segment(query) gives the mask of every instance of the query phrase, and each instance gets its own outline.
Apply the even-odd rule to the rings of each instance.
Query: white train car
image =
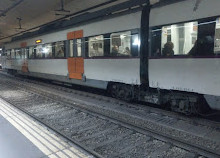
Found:
[[[39,77],[44,77],[61,81],[84,85],[106,89],[109,81],[120,82],[130,84],[140,85],[140,79],[139,68],[140,62],[138,57],[138,54],[132,57],[130,54],[123,54],[127,45],[131,50],[131,40],[138,40],[138,28],[140,28],[140,21],[141,13],[137,11],[136,13],[125,15],[111,19],[111,20],[108,19],[91,23],[52,33],[11,43],[5,45],[6,51],[12,57],[8,61],[7,69],[11,69],[16,70],[20,73],[25,73],[21,66],[28,65],[28,75]],[[107,40],[114,43],[114,39],[109,40],[109,38],[115,36],[118,41],[118,37],[123,36],[125,37],[120,38],[122,44],[120,49],[121,53],[116,56],[112,57],[111,53],[108,54],[108,57],[104,56],[105,52],[104,44]],[[88,54],[85,56],[85,46],[81,46],[88,42]],[[67,37],[72,33],[79,33],[79,37]],[[59,51],[66,51],[68,44],[68,59],[66,58],[67,54],[63,52],[61,56]],[[25,49],[19,49],[23,43],[25,45]],[[40,44],[35,45],[37,40],[41,40]],[[75,70],[70,70],[72,65]],[[29,53],[29,57],[27,57],[27,50]],[[110,42],[108,50],[110,52]],[[35,56],[31,56],[33,52]],[[51,56],[52,51],[54,54]],[[70,61],[75,60],[77,61]]]
[[[2,69],[2,57],[0,53],[0,69]]]
[[[144,1],[140,0],[136,3],[144,4],[143,10],[139,5],[134,7],[129,6],[130,10],[126,10],[119,7],[119,14],[109,14],[109,16],[92,19],[58,30],[11,42],[5,45],[5,54],[8,56],[4,66],[5,70],[31,76],[43,78],[104,89],[108,89],[114,97],[126,99],[137,99],[154,103],[159,105],[168,103],[172,110],[189,114],[198,112],[204,102],[207,102],[211,109],[220,110],[220,71],[219,67],[220,39],[220,22],[219,24],[220,11],[218,7],[220,4],[220,0],[205,0],[201,1],[195,0],[188,0],[176,2],[164,2],[154,6],[152,8]],[[125,2],[121,6],[125,6],[130,2]],[[111,10],[111,9],[100,11],[101,13]]]
[[[188,92],[202,94],[205,98],[211,108],[220,110],[220,70],[219,66],[220,60],[220,33],[220,11],[217,6],[220,6],[220,1],[216,0],[211,1],[207,0],[200,1],[196,0],[187,0],[162,7],[153,9],[151,13],[150,26],[151,24],[151,49],[149,61],[149,86],[155,88]],[[174,46],[173,49],[174,55],[167,55],[163,54],[164,46],[168,41],[172,42]]]
[[[0,69],[2,69],[3,56],[2,53],[3,55],[3,50],[4,49],[0,48]]]

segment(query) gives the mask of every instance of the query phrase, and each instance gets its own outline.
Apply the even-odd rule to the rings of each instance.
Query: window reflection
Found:
[[[34,47],[29,47],[28,52],[29,50],[29,58],[32,59],[34,58]]]
[[[11,58],[14,59],[15,57],[15,50],[13,49],[11,49]]]
[[[70,40],[70,52],[69,56],[72,57],[73,57],[73,52],[74,46],[73,42],[74,44],[73,40]]]
[[[90,37],[89,40],[89,57],[98,56],[104,56],[104,39],[103,35],[99,35],[101,36]]]
[[[16,59],[21,59],[22,57],[21,49],[16,49],[15,51],[16,55]]]
[[[55,57],[60,58],[61,58],[65,57],[65,53],[64,49],[65,51],[64,46],[64,42],[62,41],[60,42],[56,42],[55,45]]]
[[[52,44],[47,44],[43,46],[43,51],[41,51],[45,54],[45,58],[52,58]]]
[[[215,40],[214,53],[216,54],[220,54],[220,18],[217,18],[216,23],[215,36]]]
[[[36,58],[43,58],[44,57],[43,50],[43,46],[41,45],[39,45],[35,47],[36,53]]]
[[[194,45],[197,39],[198,29],[198,22],[190,22],[188,23],[178,24],[167,26],[162,27],[161,45],[162,51],[162,56],[181,55],[187,55]]]
[[[11,57],[11,50],[7,50],[6,53],[7,58],[10,59]]]
[[[131,56],[131,32],[129,31],[127,32],[115,33],[111,34],[111,55],[114,56]]]
[[[21,57],[22,59],[26,59],[27,57],[27,49],[26,48],[22,48],[21,51]]]
[[[77,57],[81,57],[82,55],[82,39],[78,39],[76,40],[77,52]]]

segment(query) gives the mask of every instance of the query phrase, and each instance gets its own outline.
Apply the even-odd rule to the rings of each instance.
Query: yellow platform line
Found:
[[[80,158],[93,157],[91,156],[90,156],[84,151],[78,147],[72,144],[68,144],[65,139],[58,138],[54,132],[50,131],[44,126],[37,122],[33,120],[28,116],[19,110],[13,107],[1,99],[0,100],[0,115],[1,115],[7,120],[18,130],[28,139],[40,150],[46,155],[49,157],[54,158],[76,158]]]

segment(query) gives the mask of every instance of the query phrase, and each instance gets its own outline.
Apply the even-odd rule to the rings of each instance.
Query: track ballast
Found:
[[[60,134],[64,135],[72,141],[93,154],[98,157],[153,157],[157,156],[166,157],[199,157],[200,155],[208,157],[219,157],[219,142],[213,139],[201,138],[197,135],[193,135],[187,131],[183,131],[183,127],[194,125],[195,130],[200,128],[201,133],[202,135],[202,130],[208,130],[218,138],[220,130],[218,124],[198,120],[193,121],[189,119],[181,119],[181,117],[174,117],[176,116],[162,114],[160,109],[157,113],[154,108],[145,109],[140,106],[135,108],[135,106],[125,103],[106,97],[95,97],[99,95],[90,95],[86,93],[64,89],[59,90],[49,86],[44,86],[47,84],[38,85],[24,81],[16,81],[10,78],[1,75],[0,84],[1,98],[12,104],[55,130]],[[72,95],[79,95],[88,98],[86,101],[82,101],[80,97],[76,98]],[[107,107],[110,103],[115,105],[111,105],[119,108],[113,110]],[[103,103],[102,107],[94,105],[93,100],[96,100],[97,104]],[[126,112],[123,114],[119,111],[123,108],[128,107]],[[177,128],[181,121],[185,126]],[[170,128],[170,126],[174,126],[176,128]],[[135,116],[139,114],[139,118]]]

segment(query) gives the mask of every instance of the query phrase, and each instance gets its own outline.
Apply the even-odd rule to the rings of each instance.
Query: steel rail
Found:
[[[103,158],[103,156],[102,156],[96,152],[90,149],[81,143],[74,139],[63,134],[57,129],[54,127],[53,127],[47,123],[43,121],[26,110],[14,104],[13,102],[9,101],[3,97],[1,95],[0,98],[11,105],[12,105],[16,108],[33,118],[39,122],[47,127],[51,130],[55,132],[60,136],[63,137],[69,141],[75,144],[81,148],[94,156],[98,158]]]

